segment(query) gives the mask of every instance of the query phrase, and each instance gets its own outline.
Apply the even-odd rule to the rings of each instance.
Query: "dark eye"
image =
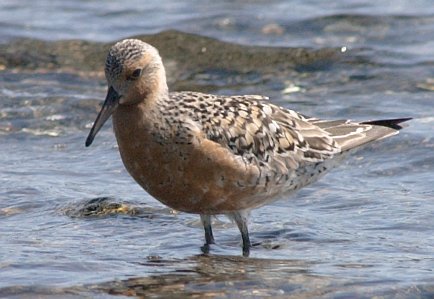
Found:
[[[135,70],[134,70],[132,74],[131,74],[129,78],[130,80],[134,80],[140,77],[141,73],[142,73],[142,69],[137,69]]]

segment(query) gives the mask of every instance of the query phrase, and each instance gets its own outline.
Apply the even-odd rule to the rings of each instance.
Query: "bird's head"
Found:
[[[115,44],[110,50],[107,57],[105,65],[105,74],[108,85],[108,90],[106,98],[86,141],[86,146],[89,146],[100,129],[107,120],[116,110],[119,106],[126,105],[135,105],[159,96],[163,92],[167,92],[167,87],[164,69],[161,58],[157,49],[146,43],[136,39],[126,39]]]

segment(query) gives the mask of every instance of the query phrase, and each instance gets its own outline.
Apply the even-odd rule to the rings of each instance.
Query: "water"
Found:
[[[18,38],[33,38],[48,41],[71,39],[91,41],[89,48],[137,34],[151,34],[167,29],[176,29],[249,46],[310,47],[322,53],[335,46],[337,55],[328,60],[313,57],[314,63],[289,67],[270,61],[269,67],[245,73],[239,69],[259,62],[247,60],[217,69],[193,63],[188,67],[175,68],[167,58],[169,81],[174,89],[191,89],[223,94],[267,94],[276,103],[307,114],[327,118],[369,119],[410,116],[414,118],[400,135],[378,143],[358,153],[317,183],[302,190],[295,196],[254,211],[250,227],[252,240],[255,244],[249,259],[241,258],[240,237],[235,226],[221,216],[214,221],[216,242],[209,257],[200,255],[203,233],[197,216],[175,212],[161,205],[136,185],[123,168],[110,125],[103,128],[91,148],[84,148],[84,141],[107,89],[100,73],[91,73],[77,59],[75,67],[32,67],[17,60],[18,67],[11,67],[11,56],[0,56],[0,296],[15,298],[39,296],[44,297],[192,296],[233,297],[293,296],[304,297],[432,297],[434,293],[434,200],[434,105],[433,101],[434,79],[434,8],[431,1],[336,1],[332,4],[321,1],[189,1],[173,3],[161,1],[56,1],[0,1],[0,41],[6,46]],[[181,66],[185,59],[198,60],[186,53],[176,55],[172,58]],[[34,51],[31,58],[43,65],[49,57]],[[224,44],[212,51],[224,51]]]

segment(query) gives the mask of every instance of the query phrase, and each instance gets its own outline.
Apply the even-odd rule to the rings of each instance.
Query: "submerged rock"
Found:
[[[169,82],[188,80],[193,75],[221,72],[235,74],[244,74],[253,73],[261,75],[272,73],[286,72],[297,69],[320,69],[328,66],[339,59],[340,49],[326,48],[322,49],[292,48],[279,48],[239,45],[197,35],[171,30],[152,35],[141,35],[133,37],[149,43],[159,49],[166,67]],[[109,48],[114,42],[104,43],[79,40],[45,41],[30,39],[20,39],[7,44],[0,45],[0,69],[7,70],[15,69],[30,70],[66,71],[84,73],[91,75],[102,76],[105,57]]]

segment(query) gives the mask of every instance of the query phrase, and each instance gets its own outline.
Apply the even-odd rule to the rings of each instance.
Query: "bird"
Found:
[[[329,120],[306,116],[292,110],[273,104],[268,97],[259,95],[239,95],[231,96],[207,94],[193,91],[169,92],[164,65],[157,49],[149,44],[137,39],[126,39],[116,43],[110,48],[105,63],[105,74],[108,86],[106,98],[85,142],[86,147],[91,145],[96,135],[106,121],[112,116],[113,129],[124,166],[135,181],[154,198],[172,209],[188,213],[199,214],[204,230],[205,242],[203,248],[209,248],[215,241],[212,229],[212,218],[223,213],[235,222],[241,234],[243,256],[249,257],[251,245],[248,227],[248,222],[250,211],[281,198],[286,198],[303,187],[316,181],[345,158],[350,153],[372,142],[395,135],[402,128],[401,123],[412,118],[403,118],[356,122],[348,120]]]

